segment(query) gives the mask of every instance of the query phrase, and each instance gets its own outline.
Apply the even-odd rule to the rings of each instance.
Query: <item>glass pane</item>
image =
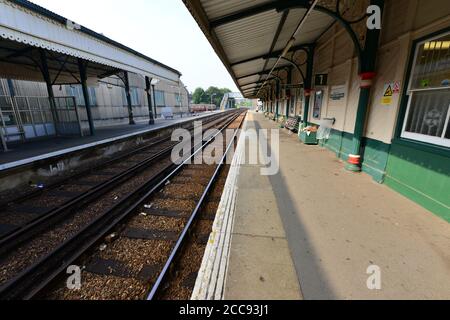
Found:
[[[21,110],[28,110],[28,106],[27,102],[25,98],[16,97],[15,99],[17,104],[18,109]]]
[[[412,73],[412,80],[411,89],[439,88],[444,87],[450,87],[450,33],[435,40],[426,42],[420,45],[418,48],[417,60]]]
[[[316,119],[320,119],[321,115],[321,111],[323,99],[323,92],[321,91],[317,91],[315,95],[315,99],[313,111],[313,118]]]
[[[3,112],[2,115],[4,121],[6,126],[13,126],[17,125],[17,120],[16,122],[15,115],[13,113],[9,112]]]
[[[11,101],[9,97],[0,97],[0,107],[3,111],[7,111],[12,110],[12,106]]]
[[[411,104],[406,127],[406,132],[421,134],[436,137],[442,137],[443,133],[446,128],[444,128],[449,109],[450,101],[450,90],[446,90],[442,91],[431,91],[415,92],[412,97]]]
[[[44,123],[43,121],[41,112],[35,112],[37,111],[33,112],[33,119],[35,123],[36,124],[40,124]]]
[[[30,112],[20,112],[20,118],[22,122],[22,124],[26,125],[27,124],[32,124],[32,121]]]

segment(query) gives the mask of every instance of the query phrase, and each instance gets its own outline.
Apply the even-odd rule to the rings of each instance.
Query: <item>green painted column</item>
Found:
[[[280,94],[280,82],[281,81],[277,80],[276,85],[276,107],[275,116],[275,120],[278,121],[279,113]]]
[[[290,109],[292,101],[291,92],[291,90],[290,89],[286,89],[287,91],[285,92],[289,93],[289,99],[287,100],[286,107],[286,119],[288,119],[290,114]],[[292,69],[294,68],[290,67],[288,73],[287,84],[291,84],[292,82]]]
[[[371,89],[374,79],[376,75],[375,71],[377,55],[378,51],[380,34],[381,30],[377,29],[372,30],[368,29],[367,31],[364,49],[360,58],[361,60],[361,68],[360,72],[361,82],[357,113],[352,144],[352,154],[349,155],[348,162],[346,169],[353,172],[360,172],[362,164],[362,142],[365,131],[368,110],[370,101]],[[381,16],[384,8],[384,0],[371,0],[371,5],[377,5],[381,10]]]
[[[311,46],[308,51],[307,64],[307,70],[304,81],[304,105],[303,124],[302,128],[308,127],[309,123],[309,116],[310,102],[310,98],[312,90],[313,78],[314,55],[314,47]],[[299,134],[300,136],[300,131]]]

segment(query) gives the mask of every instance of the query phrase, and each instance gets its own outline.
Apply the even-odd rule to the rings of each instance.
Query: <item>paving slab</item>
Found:
[[[301,143],[296,135],[280,129],[280,171],[272,176],[261,176],[261,165],[240,164],[246,146],[240,141],[233,162],[214,226],[193,295],[193,299],[304,299],[308,300],[331,299],[404,299],[450,299],[450,224],[384,185],[378,184],[369,176],[363,173],[352,173],[345,170],[345,164],[336,158],[334,153],[318,146],[308,146]],[[249,113],[244,128],[278,129],[277,125],[260,114]],[[367,285],[374,269],[379,272],[381,289],[374,289]]]

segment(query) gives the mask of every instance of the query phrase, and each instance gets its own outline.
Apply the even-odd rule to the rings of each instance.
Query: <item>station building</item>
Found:
[[[245,97],[260,99],[268,117],[283,123],[287,118],[300,119],[299,137],[303,142],[312,143],[303,132],[314,127],[325,127],[327,133],[317,142],[347,162],[347,170],[368,173],[377,183],[383,183],[443,218],[450,221],[450,38],[450,7],[446,1],[434,0],[397,0],[347,1],[331,0],[309,1],[228,1],[226,5],[220,5],[213,1],[193,1],[185,0],[186,4]],[[382,23],[381,29],[368,29],[369,5],[378,7]]]
[[[37,105],[32,105],[39,99],[47,99],[48,95],[45,83],[41,82],[7,79],[0,79],[0,110],[4,110],[0,114],[4,115],[1,122],[8,131],[17,126],[8,115],[8,106],[12,103],[13,110],[18,116],[17,122],[26,134],[25,136],[12,136],[8,138],[8,143],[45,137],[45,131],[40,131],[39,126],[45,117],[45,111]],[[126,125],[129,121],[126,91],[119,78],[109,77],[88,88],[95,128],[99,128],[120,125]],[[171,108],[175,116],[180,117],[181,113],[186,114],[190,112],[187,91],[181,81],[180,87],[160,80],[155,86],[154,97],[154,118],[163,117],[163,108]],[[136,122],[149,121],[149,114],[148,101],[145,95],[145,78],[132,74],[129,79],[134,83],[130,89],[133,115]],[[82,86],[76,85],[60,85],[53,88],[56,97],[74,97],[80,116],[81,125],[84,134],[89,134],[89,125],[85,108]],[[18,100],[28,101],[30,109],[27,113],[19,109]],[[34,118],[26,115],[35,107],[39,111]],[[36,126],[38,133],[35,132]],[[52,135],[51,131],[48,135]]]
[[[174,69],[46,9],[25,0],[0,1],[0,134],[4,150],[9,145],[56,136],[77,136],[94,135],[96,128],[139,123],[145,121],[153,123],[154,119],[162,117],[168,108],[175,118],[189,113],[188,91],[181,80],[181,73]]]

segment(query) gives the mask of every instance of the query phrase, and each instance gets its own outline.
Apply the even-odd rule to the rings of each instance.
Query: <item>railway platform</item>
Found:
[[[450,299],[450,276],[449,254],[450,240],[450,224],[385,186],[375,182],[367,175],[347,172],[331,152],[318,146],[309,146],[301,143],[296,135],[282,129],[280,133],[280,169],[277,175],[266,177],[260,175],[260,166],[233,164],[215,225],[194,292],[193,299],[420,299]],[[245,128],[277,129],[276,124],[258,113],[249,113]],[[368,286],[374,269],[382,287]],[[238,149],[236,153],[238,159],[242,149]]]
[[[199,115],[172,119],[159,119],[155,120],[155,124],[151,126],[148,125],[148,121],[141,122],[131,126],[127,124],[107,127],[97,129],[95,136],[73,137],[59,137],[51,138],[15,145],[10,147],[8,152],[0,152],[0,170],[4,170],[31,163],[35,161],[49,158],[84,149],[91,147],[113,142],[123,139],[141,135],[160,130],[167,127],[197,119],[210,115],[215,112],[210,112]]]

